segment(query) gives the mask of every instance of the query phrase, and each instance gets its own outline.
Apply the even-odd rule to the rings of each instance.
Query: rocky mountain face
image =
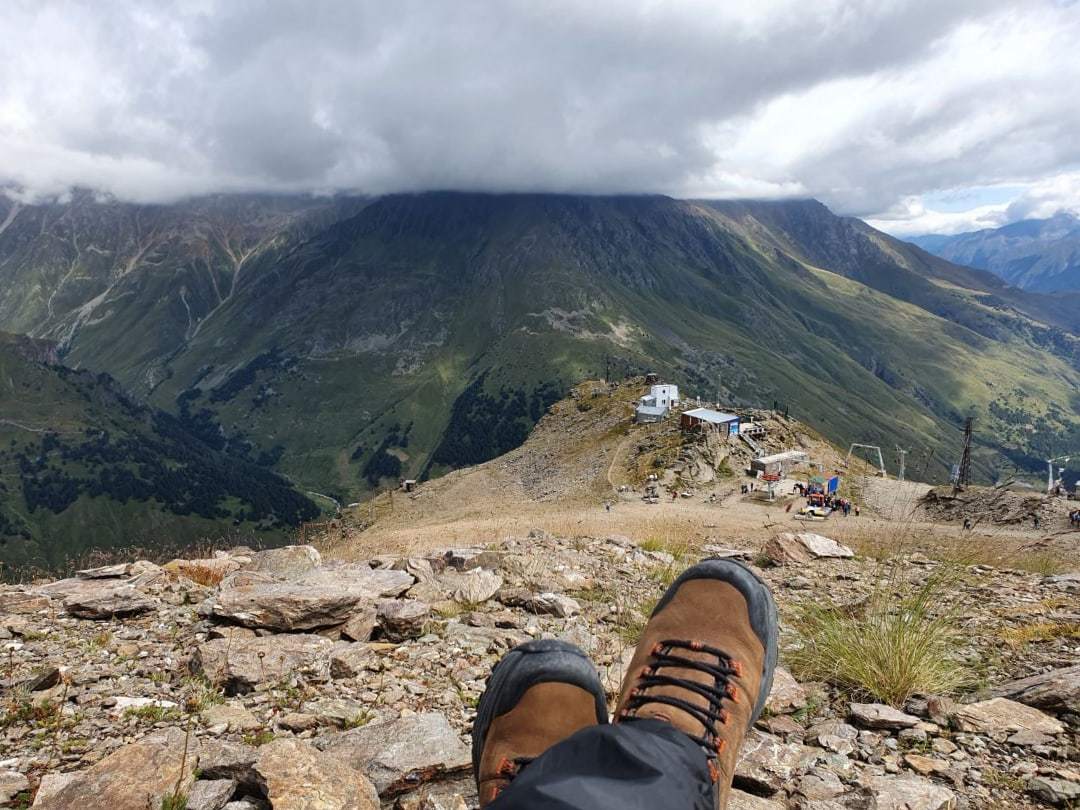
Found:
[[[214,446],[193,435],[175,417],[132,400],[111,378],[59,365],[54,343],[0,333],[0,563],[6,566],[5,576],[21,568],[59,569],[70,558],[90,550],[113,547],[179,548],[204,538],[217,538],[230,531],[259,534],[267,542],[280,541],[286,530],[319,515],[317,506],[269,468],[272,459],[226,451],[222,439]]]
[[[680,565],[668,551],[646,549],[623,537],[565,538],[534,532],[489,548],[449,549],[345,563],[325,558],[310,545],[255,552],[240,547],[205,559],[177,559],[161,567],[145,561],[81,571],[72,578],[28,586],[0,586],[0,638],[8,651],[2,678],[0,805],[67,810],[106,806],[118,810],[184,806],[191,810],[274,810],[314,806],[331,809],[465,810],[476,805],[468,736],[487,676],[503,653],[527,639],[558,636],[579,646],[594,660],[613,705],[647,613]],[[1067,806],[1080,795],[1077,738],[1080,727],[1080,673],[1068,634],[1054,634],[1014,655],[1002,650],[1002,633],[1029,625],[1067,627],[1080,583],[1076,574],[1051,577],[974,565],[940,607],[963,606],[964,631],[954,655],[979,669],[981,682],[968,684],[963,695],[919,695],[896,707],[856,698],[826,683],[801,683],[781,666],[762,718],[746,737],[735,777],[734,810],[907,808],[911,810]],[[784,616],[806,603],[862,604],[878,586],[882,566],[818,535],[780,534],[760,548],[728,549],[706,545],[701,552],[757,559]],[[900,581],[917,586],[941,566],[919,554],[897,561]],[[187,804],[162,804],[181,795]]]
[[[1063,212],[1048,219],[1020,221],[997,229],[988,229],[949,236],[931,235],[913,238],[911,242],[951,262],[990,271],[1016,287],[1039,293],[1080,292],[1080,217]]]
[[[986,273],[953,265],[809,201],[771,203],[678,201],[669,198],[431,193],[366,201],[223,198],[158,208],[101,203],[84,194],[65,205],[7,208],[0,233],[0,327],[58,340],[66,364],[112,374],[132,393],[173,414],[194,434],[273,455],[276,467],[304,485],[347,502],[404,477],[423,477],[494,457],[520,443],[544,410],[575,381],[602,373],[653,370],[694,392],[748,406],[784,406],[835,441],[909,446],[929,477],[944,477],[958,452],[959,427],[967,413],[977,414],[976,475],[992,479],[1004,462],[1034,468],[1047,450],[1076,438],[1080,365],[1080,310],[1071,301],[1023,293]]]

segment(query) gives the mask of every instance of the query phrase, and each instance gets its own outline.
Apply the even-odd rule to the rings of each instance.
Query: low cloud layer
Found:
[[[694,197],[816,196],[842,212],[869,217],[896,232],[914,232],[934,223],[956,231],[984,216],[1011,217],[1077,205],[1079,163],[1080,5],[1054,0],[843,0],[716,3],[711,0],[560,2],[257,2],[250,0],[195,0],[172,7],[111,1],[54,3],[15,0],[0,13],[0,185],[27,199],[59,194],[76,185],[130,199],[156,201],[218,191],[386,192],[437,189],[611,193],[655,192]],[[1019,188],[1013,207],[1000,202],[938,217],[923,196],[934,191],[1002,186]]]

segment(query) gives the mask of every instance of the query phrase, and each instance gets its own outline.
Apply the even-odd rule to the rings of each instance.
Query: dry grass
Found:
[[[182,566],[182,572],[183,576],[202,586],[209,587],[217,587],[225,577],[226,573],[225,569],[220,566],[213,566],[192,562],[188,562]]]
[[[796,611],[793,627],[798,641],[787,656],[792,669],[801,679],[826,680],[854,694],[900,707],[912,693],[947,694],[961,687],[968,679],[962,665],[952,655],[958,634],[955,613],[944,605],[955,581],[955,575],[945,571],[931,576],[919,587],[895,580],[889,585],[881,586],[860,610],[848,612],[833,606],[814,604],[804,605]]]
[[[1049,641],[1060,639],[1080,640],[1080,623],[1074,622],[1058,623],[1060,622],[1045,621],[1013,627],[1004,628],[1000,634],[1002,640],[1011,647],[1016,648],[1023,647],[1031,643]]]
[[[903,554],[920,553],[930,558],[959,566],[983,565],[1001,569],[1013,569],[1046,575],[1072,570],[1070,555],[1065,548],[1033,541],[1029,538],[1006,531],[981,531],[977,533],[964,533],[951,528],[909,521],[900,523],[861,523],[853,521],[849,523],[837,522],[826,533],[853,549],[862,556],[885,561]]]

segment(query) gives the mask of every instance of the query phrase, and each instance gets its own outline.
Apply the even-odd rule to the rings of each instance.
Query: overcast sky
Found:
[[[210,0],[164,3],[3,0],[0,13],[0,184],[29,200],[83,185],[131,200],[157,201],[216,191],[352,191],[368,193],[431,189],[659,193],[683,197],[813,196],[895,233],[955,232],[1080,206],[1080,5],[1070,0],[672,0],[561,0],[288,1]]]

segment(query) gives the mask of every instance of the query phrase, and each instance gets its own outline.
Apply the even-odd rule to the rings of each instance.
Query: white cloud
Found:
[[[623,0],[486,3],[482,0],[328,3],[201,0],[166,7],[117,1],[13,2],[0,12],[0,179],[29,196],[54,194],[82,185],[140,201],[230,190],[383,192],[437,188],[590,192],[658,192],[684,196],[818,196],[839,210],[905,226],[905,221],[958,226],[956,213],[941,217],[912,201],[932,190],[1008,183],[1053,188],[1028,201],[1042,207],[1076,199],[1077,185],[1050,181],[1080,164],[1080,107],[1072,100],[1080,78],[1080,7],[1046,0],[848,0],[745,2]],[[970,222],[996,217],[990,209],[968,212]]]
[[[1008,222],[1007,204],[997,204],[978,206],[964,211],[950,212],[928,209],[919,197],[908,197],[888,210],[872,218],[868,218],[867,222],[874,227],[897,236],[910,236],[928,234],[953,234],[1002,226]]]

